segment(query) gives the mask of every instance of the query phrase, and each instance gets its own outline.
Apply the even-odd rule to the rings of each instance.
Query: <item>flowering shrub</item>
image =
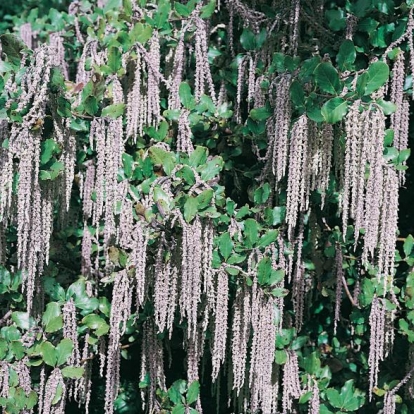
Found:
[[[414,382],[413,236],[398,232],[399,189],[413,183],[406,170],[409,159],[410,98],[414,66],[412,1],[381,0],[340,2],[287,0],[279,1],[217,1],[74,0],[65,11],[34,9],[14,21],[13,31],[1,34],[0,89],[0,404],[6,413],[174,413],[260,413],[413,412]]]

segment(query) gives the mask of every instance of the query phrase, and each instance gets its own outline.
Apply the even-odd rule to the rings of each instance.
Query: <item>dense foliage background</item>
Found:
[[[361,412],[414,413],[414,318],[413,183],[410,154],[412,140],[413,2],[388,0],[326,1],[173,1],[120,0],[96,1],[2,1],[0,8],[1,34],[0,95],[0,405],[6,413],[139,413],[143,412],[188,413]]]

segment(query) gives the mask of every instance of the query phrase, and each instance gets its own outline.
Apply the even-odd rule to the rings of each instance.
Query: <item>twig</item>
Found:
[[[346,280],[344,276],[342,276],[342,283],[346,293],[350,301],[353,306],[359,308],[358,304],[355,302],[349,290]]]
[[[129,344],[126,344],[121,346],[121,349],[126,349],[132,346],[137,344],[139,342],[137,341],[133,342]]]
[[[390,391],[388,392],[392,395],[394,395],[404,384],[408,382],[414,372],[414,365],[413,365],[403,379]]]
[[[12,312],[10,309],[0,320],[0,326],[4,325],[10,318],[12,314]]]
[[[358,257],[347,255],[343,255],[343,258],[345,258],[353,260],[358,260]]]

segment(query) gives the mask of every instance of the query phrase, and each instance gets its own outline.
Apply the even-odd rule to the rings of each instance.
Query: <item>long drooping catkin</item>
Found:
[[[130,279],[126,271],[124,270],[117,273],[115,279],[112,298],[112,302],[110,318],[109,342],[107,352],[106,388],[105,399],[105,412],[109,414],[114,412],[114,401],[118,393],[120,377],[120,340],[126,328],[126,324],[131,314],[132,298],[132,292]]]
[[[212,350],[212,363],[213,367],[212,378],[214,382],[217,379],[221,365],[224,361],[226,355],[228,323],[228,301],[229,297],[228,274],[222,269],[216,273],[217,283],[217,294],[215,306],[214,329],[214,336]]]
[[[379,369],[379,363],[384,359],[385,347],[385,306],[382,299],[375,296],[372,303],[369,319],[369,323],[371,331],[370,336],[370,343],[368,363],[369,365],[369,398],[372,399],[373,388],[377,386]]]
[[[308,118],[303,114],[295,123],[292,128],[291,133],[289,156],[290,158],[288,173],[287,202],[286,209],[286,220],[288,227],[289,238],[291,239],[295,227],[297,223],[299,212],[306,210],[308,205],[309,177],[309,168],[307,156],[308,154]]]

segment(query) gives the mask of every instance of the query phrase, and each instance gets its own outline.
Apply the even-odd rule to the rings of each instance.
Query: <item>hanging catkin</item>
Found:
[[[179,300],[181,318],[187,318],[188,324],[188,337],[195,336],[197,327],[198,306],[200,302],[202,279],[202,248],[201,244],[202,238],[202,229],[200,220],[197,216],[192,224],[188,224],[181,217],[181,223],[183,229],[181,251],[182,258],[181,271],[181,293]]]
[[[174,109],[181,109],[181,103],[179,95],[179,87],[182,81],[186,60],[184,36],[185,32],[183,31],[180,36],[177,45],[175,49],[174,55],[173,66],[171,75],[169,96],[168,103],[168,108],[173,110]]]
[[[310,191],[319,190],[321,193],[321,203],[323,208],[325,201],[326,190],[328,189],[332,161],[333,143],[333,127],[329,124],[324,124],[322,127],[318,128],[316,124],[313,124],[314,133],[309,137],[311,142],[310,143],[311,148],[310,151],[311,175]]]
[[[335,303],[334,327],[334,335],[336,335],[337,325],[340,319],[341,314],[340,314],[342,298],[342,290],[344,274],[343,269],[343,259],[342,250],[340,245],[335,245],[335,261],[334,268],[336,275],[336,280]]]
[[[45,385],[44,393],[42,410],[42,414],[65,414],[66,392],[66,386],[60,368],[55,368],[50,375]],[[57,403],[53,405],[53,403],[59,386],[61,389],[61,397]]]
[[[391,281],[394,272],[395,252],[395,247],[397,239],[398,219],[398,196],[399,186],[397,173],[392,167],[384,167],[383,202],[379,234],[378,263],[378,276],[383,278],[384,286],[386,286],[388,277],[391,276]],[[388,288],[390,289],[392,282]]]
[[[250,409],[254,412],[260,408],[265,412],[273,412],[273,407],[277,406],[277,392],[274,388],[279,387],[272,380],[275,367],[274,364],[274,358],[276,334],[276,325],[274,319],[274,298],[266,297],[261,289],[257,287],[257,275],[253,281],[252,298],[252,319],[253,339],[251,349],[249,386],[251,390]]]
[[[312,397],[309,401],[308,414],[319,414],[320,412],[320,398],[319,391],[318,382],[316,379],[309,377],[308,381],[310,381],[312,385],[311,385],[310,389],[312,393]]]
[[[143,221],[138,221],[135,225],[132,234],[132,250],[130,260],[135,269],[136,297],[137,306],[142,306],[145,300],[146,286],[146,273],[147,251],[147,247],[149,239],[149,233]]]
[[[282,401],[283,413],[288,413],[292,412],[293,402],[294,399],[298,399],[302,393],[300,386],[298,361],[297,354],[292,349],[287,351],[287,360],[284,366],[283,375],[283,394]]]
[[[18,207],[17,220],[17,251],[18,265],[23,271],[23,289],[26,293],[27,305],[27,310],[30,314],[32,308],[36,274],[42,272],[44,263],[48,262],[49,242],[53,224],[52,211],[52,205],[55,194],[51,191],[51,185],[41,186],[39,181],[40,157],[40,148],[42,137],[42,130],[34,128],[39,119],[44,119],[50,100],[48,85],[52,70],[51,51],[46,45],[36,49],[31,66],[27,68],[21,79],[22,94],[19,98],[17,111],[25,111],[30,102],[30,107],[24,116],[22,124],[14,123],[10,132],[8,153],[4,155],[6,159],[3,165],[3,175],[1,181],[3,214],[12,201],[13,163],[14,157],[19,160],[17,170],[19,179],[17,191],[17,203]]]
[[[370,331],[370,342],[368,362],[369,368],[369,399],[372,399],[373,388],[377,386],[379,369],[379,364],[384,358],[385,346],[384,348],[385,340],[385,305],[382,299],[375,296],[372,303],[369,319]]]
[[[150,48],[148,56],[149,61],[147,85],[147,121],[149,124],[154,126],[158,124],[161,115],[160,108],[160,83],[159,79],[160,67],[160,52],[159,35],[157,31],[154,31],[150,43]]]
[[[68,300],[63,307],[63,334],[64,338],[70,339],[73,344],[73,350],[71,355],[68,360],[68,364],[78,366],[80,362],[80,353],[78,339],[77,327],[76,308],[73,299]]]
[[[292,287],[293,307],[295,315],[295,327],[299,333],[303,323],[304,312],[305,306],[305,269],[303,259],[303,253],[304,227],[304,218],[301,216],[299,225],[298,234],[295,241],[296,254],[295,267],[293,275]]]
[[[166,390],[165,381],[162,343],[158,338],[156,332],[155,325],[152,320],[147,320],[143,326],[143,339],[141,363],[141,380],[145,379],[146,374],[148,374],[150,380],[150,384],[146,391],[147,393],[146,405],[149,412],[154,412],[156,405],[156,393],[157,389]]]
[[[251,330],[251,294],[247,286],[242,285],[237,291],[234,306],[232,322],[232,334],[231,347],[232,359],[233,381],[233,388],[239,394],[245,382],[246,365],[247,361],[248,344]]]
[[[178,123],[177,146],[177,151],[185,153],[190,154],[194,151],[194,147],[191,140],[192,134],[188,117],[190,112],[187,110],[182,110],[179,119]]]
[[[342,215],[343,233],[346,234],[346,231],[349,217],[353,215],[353,211],[355,210],[353,193],[357,187],[357,181],[360,159],[360,150],[361,130],[363,121],[359,109],[360,103],[359,99],[350,106],[345,122],[346,139],[345,160],[345,165],[344,184],[342,200]],[[352,202],[352,208],[349,207]]]
[[[214,334],[212,350],[212,363],[213,367],[212,376],[212,380],[215,381],[219,374],[220,368],[223,363],[226,356],[226,352],[228,323],[228,297],[229,293],[228,280],[228,275],[222,268],[216,273],[217,281],[217,294],[215,306],[214,327]]]
[[[291,77],[288,75],[280,75],[271,85],[274,91],[274,97],[270,96],[273,100],[274,111],[273,116],[267,121],[268,148],[268,152],[266,156],[267,162],[266,170],[270,168],[278,183],[285,175],[288,163],[287,159],[289,144],[289,129],[291,121],[291,107],[289,95],[289,91],[291,83]]]
[[[307,210],[308,205],[309,179],[309,168],[307,156],[308,154],[308,118],[303,114],[294,124],[291,131],[290,143],[288,181],[287,194],[286,217],[286,221],[288,225],[288,235],[290,239],[296,226],[299,212]]]
[[[393,130],[394,134],[393,146],[400,151],[407,149],[408,145],[409,121],[409,104],[407,100],[404,96],[405,68],[405,57],[403,52],[400,49],[394,61],[392,72],[390,99],[396,106],[395,112],[391,114],[391,129]],[[398,171],[400,185],[404,184],[405,180],[405,171]]]
[[[112,414],[114,409],[114,401],[118,393],[120,377],[120,340],[126,328],[126,324],[131,314],[132,296],[130,280],[127,273],[124,269],[116,274],[113,290],[110,320],[109,342],[108,345],[106,367],[107,365],[106,376],[105,409],[105,414]]]
[[[154,303],[155,323],[158,328],[158,332],[162,333],[167,326],[168,321],[168,317],[171,312],[170,308],[174,307],[173,314],[175,307],[175,294],[170,291],[170,283],[175,279],[172,275],[171,259],[165,259],[166,253],[169,249],[169,247],[165,239],[164,234],[160,237],[157,255],[155,260],[154,271]],[[174,300],[172,304],[170,299]]]
[[[357,241],[357,226],[359,231],[360,222],[365,229],[364,244],[363,261],[367,261],[370,254],[373,258],[375,248],[377,244],[381,212],[382,194],[377,190],[383,186],[383,168],[384,160],[382,154],[382,148],[384,136],[385,124],[385,118],[381,110],[371,111],[368,114],[364,127],[362,131],[364,139],[363,150],[367,155],[365,158],[369,165],[369,177],[366,183],[365,204],[365,212],[357,210],[357,215],[355,221],[355,237]],[[362,182],[364,175],[365,169],[361,164],[361,172],[360,185],[363,186]],[[359,193],[361,198],[365,197],[362,189]],[[365,217],[359,219],[364,213]]]
[[[194,23],[196,27],[195,38],[195,56],[196,60],[195,83],[195,97],[198,102],[202,95],[206,93],[207,91],[214,103],[216,103],[216,95],[209,64],[208,57],[208,49],[207,26],[205,21],[200,18],[195,18]]]
[[[136,55],[134,77],[133,84],[129,91],[127,99],[127,111],[126,120],[127,118],[126,136],[133,138],[134,143],[136,142],[137,134],[143,135],[143,129],[146,118],[146,115],[142,107],[143,94],[141,89],[142,87],[142,80],[141,78],[144,64],[139,50],[136,50]]]
[[[87,333],[84,339],[84,345],[81,356],[84,368],[84,372],[81,378],[76,380],[75,387],[75,399],[78,403],[79,408],[82,404],[85,410],[85,414],[89,414],[89,407],[91,398],[92,386],[92,360],[94,355],[90,349],[89,340],[89,334]]]

